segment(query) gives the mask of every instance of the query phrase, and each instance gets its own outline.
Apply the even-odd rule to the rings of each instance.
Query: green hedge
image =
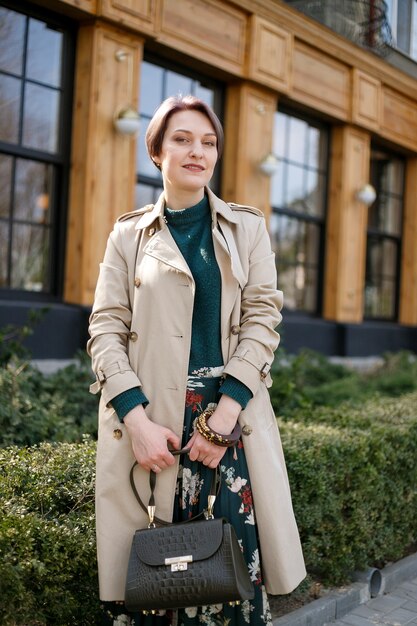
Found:
[[[0,450],[0,622],[3,626],[70,626],[94,625],[98,607],[94,515],[95,444],[90,439],[80,444],[42,444],[38,447],[26,448],[11,447]]]
[[[88,393],[88,388],[93,379],[89,360],[85,354],[80,353],[76,363],[48,376],[43,375],[17,350],[18,344],[5,340],[6,334],[0,330],[0,447],[11,445],[31,445],[45,441],[80,441],[83,434],[89,433],[96,438],[98,395],[94,396]],[[397,397],[402,394],[417,390],[417,356],[407,351],[385,355],[382,365],[369,373],[360,373],[343,366],[331,363],[323,355],[306,350],[295,356],[287,356],[283,350],[278,350],[274,371],[274,382],[270,390],[272,403],[278,416],[291,420],[300,409],[307,413],[318,406],[337,406],[346,401],[353,405],[358,405],[372,397],[379,396]]]
[[[292,490],[295,512],[301,533],[308,570],[326,583],[337,584],[346,580],[351,571],[401,558],[417,538],[416,526],[417,512],[417,392],[393,400],[384,399],[368,401],[359,409],[347,405],[338,409],[300,410],[292,421],[279,420]],[[93,488],[95,444],[90,439],[78,444],[44,444],[30,448],[11,447],[0,450],[0,563],[0,623],[6,626],[85,626],[93,624],[98,604],[94,536]]]
[[[87,357],[80,353],[78,360],[73,364],[48,376],[44,375],[27,361],[11,359],[0,367],[0,447],[11,445],[31,445],[45,441],[81,441],[82,434],[90,434],[95,438],[97,431],[97,417],[98,397],[88,393],[89,384],[94,380]]]
[[[318,574],[332,584],[343,582],[349,572],[371,565],[382,565],[388,561],[400,559],[417,540],[417,393],[413,392],[398,399],[373,399],[356,408],[346,405],[336,409],[322,407],[308,412],[300,410],[291,421],[281,421],[280,425],[293,495],[294,508],[301,533],[306,560],[310,571]]]
[[[376,365],[369,371],[361,372],[329,361],[325,356],[310,350],[304,350],[295,356],[286,355],[284,350],[278,349],[274,365],[273,385],[270,391],[274,408],[279,416],[291,418],[297,410],[311,408],[318,406],[338,406],[343,402],[359,405],[366,400],[376,396],[397,397],[417,390],[417,355],[408,351],[397,352],[384,354],[381,364]]]

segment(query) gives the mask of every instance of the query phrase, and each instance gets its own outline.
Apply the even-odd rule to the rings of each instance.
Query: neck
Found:
[[[191,191],[177,190],[173,191],[166,187],[164,188],[165,200],[166,205],[172,210],[179,210],[193,206],[199,203],[203,199],[204,195],[204,187],[196,191],[195,190]]]

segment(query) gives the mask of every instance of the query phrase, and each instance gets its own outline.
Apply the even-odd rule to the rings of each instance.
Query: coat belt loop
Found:
[[[265,363],[262,367],[260,371],[260,375],[262,379],[265,379],[270,371],[271,367],[268,363]]]

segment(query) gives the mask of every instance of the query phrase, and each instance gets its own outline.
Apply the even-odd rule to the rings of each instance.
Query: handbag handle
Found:
[[[155,522],[163,526],[169,525],[172,523],[158,518],[155,514],[155,501],[154,492],[156,484],[156,473],[152,470],[150,471],[149,482],[151,492],[149,500],[148,506],[146,507],[139,495],[134,480],[134,469],[139,462],[135,461],[130,470],[130,484],[137,501],[144,512],[148,514],[149,518],[149,523],[148,527],[155,527]],[[215,500],[220,490],[221,484],[221,477],[218,465],[217,467],[213,469],[213,473],[208,500],[208,508],[200,513],[188,519],[177,523],[186,523],[197,519],[204,516],[208,519],[213,518],[213,509]],[[169,448],[169,452],[175,456],[188,453],[190,448],[185,447],[179,450]],[[218,482],[218,488],[216,494],[216,485]]]

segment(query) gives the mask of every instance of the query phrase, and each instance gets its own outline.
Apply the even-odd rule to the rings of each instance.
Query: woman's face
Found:
[[[193,110],[186,110],[174,113],[169,120],[162,143],[161,153],[154,158],[155,163],[160,164],[163,177],[165,190],[178,194],[182,192],[187,193],[197,192],[207,185],[212,177],[217,160],[217,138],[213,127],[210,121],[203,113]]]

